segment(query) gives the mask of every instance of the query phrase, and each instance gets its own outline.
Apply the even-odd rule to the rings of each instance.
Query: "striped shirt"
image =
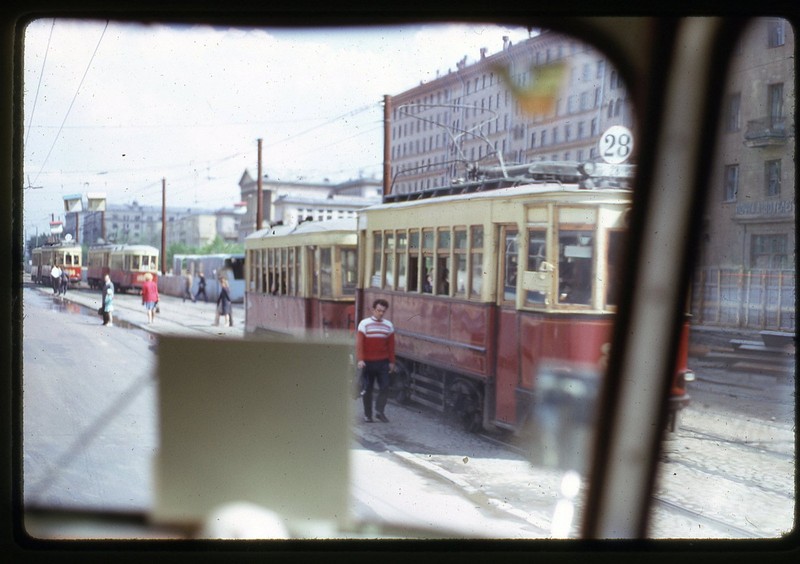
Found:
[[[378,320],[373,317],[369,317],[364,319],[359,323],[357,333],[356,353],[358,361],[377,361],[388,360],[393,364],[395,361],[395,347],[394,328],[392,323],[386,319]]]

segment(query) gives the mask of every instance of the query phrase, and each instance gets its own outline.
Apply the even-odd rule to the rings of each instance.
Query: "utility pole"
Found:
[[[263,185],[262,162],[262,139],[258,138],[258,153],[257,176],[257,202],[256,225],[255,230],[257,231],[262,228],[263,216]]]
[[[390,194],[391,186],[391,174],[390,135],[390,127],[391,97],[388,95],[384,95],[384,136],[383,159],[383,193],[384,197]]]
[[[167,251],[166,244],[166,230],[167,226],[166,217],[166,182],[165,178],[162,178],[162,221],[161,244],[161,274],[166,275],[166,255]]]

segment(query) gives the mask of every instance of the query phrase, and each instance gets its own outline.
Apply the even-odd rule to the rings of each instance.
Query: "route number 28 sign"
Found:
[[[630,130],[624,126],[616,125],[607,129],[601,136],[599,142],[599,147],[600,155],[606,163],[613,164],[619,164],[625,162],[629,157],[633,150],[633,136]]]

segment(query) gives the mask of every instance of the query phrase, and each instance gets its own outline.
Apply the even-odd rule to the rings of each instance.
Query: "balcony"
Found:
[[[774,117],[768,116],[755,120],[751,120],[747,122],[747,127],[744,135],[745,145],[751,148],[763,147],[779,145],[784,145],[789,137],[794,135],[793,125],[789,123],[787,118],[783,117]]]

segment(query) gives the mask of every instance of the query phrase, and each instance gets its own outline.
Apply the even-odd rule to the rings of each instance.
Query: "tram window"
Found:
[[[376,231],[373,235],[373,252],[372,273],[370,285],[377,288],[381,288],[382,248],[382,234]]]
[[[413,230],[409,232],[408,259],[408,286],[407,290],[410,292],[419,292],[419,275],[420,271],[419,264],[420,240],[420,235],[418,230]]]
[[[137,255],[136,255],[132,257],[132,263],[131,268],[134,270],[139,270],[141,267],[141,257]]]
[[[385,240],[384,250],[385,278],[385,287],[392,289],[395,287],[394,272],[394,232],[386,232],[384,236]]]
[[[593,246],[593,231],[560,231],[559,236],[559,264],[558,268],[559,284],[559,303],[565,304],[590,305],[592,293],[592,268]]]
[[[483,267],[483,230],[482,226],[472,226],[470,229],[471,243],[470,248],[471,270],[471,277],[469,281],[470,289],[469,288],[470,296],[474,298],[480,298],[482,292],[484,268]]]
[[[287,261],[286,265],[287,279],[286,285],[287,289],[287,293],[290,295],[295,295],[295,287],[296,281],[295,282],[296,275],[295,277],[294,262],[295,264],[294,255],[295,249],[291,247],[287,249]]]
[[[357,274],[357,251],[352,248],[344,248],[340,250],[340,260],[342,271],[342,292],[346,295],[355,295]]]
[[[424,293],[433,293],[434,275],[434,262],[433,256],[427,255],[423,257],[423,275],[422,288]]]
[[[406,278],[407,268],[406,260],[407,252],[407,234],[401,231],[397,233],[397,290],[405,290],[407,282]]]
[[[440,229],[437,234],[437,248],[436,271],[436,294],[450,296],[450,279],[451,265],[450,250],[451,234],[449,229]]]
[[[434,233],[431,229],[422,231],[422,237],[423,269],[422,289],[424,293],[433,293],[435,281],[434,262],[433,251],[434,253]]]
[[[542,229],[530,229],[528,233],[527,271],[542,275],[541,282],[545,284],[549,283],[549,278],[542,274],[547,268],[546,258],[546,230]],[[537,287],[537,289],[528,289],[526,292],[526,302],[534,304],[545,304],[547,295],[547,289]]]
[[[608,234],[608,253],[607,264],[605,269],[606,305],[618,305],[617,279],[617,273],[621,267],[622,261],[622,248],[625,233],[622,231],[610,231]]]
[[[312,296],[319,296],[319,278],[317,270],[317,254],[320,250],[313,248],[307,248],[308,266],[308,271],[310,274],[312,282]]]
[[[468,243],[467,230],[464,228],[456,228],[453,233],[454,243],[455,279],[455,283],[454,296],[462,296],[466,295],[468,279]]]
[[[332,282],[332,257],[331,248],[322,248],[320,254],[320,265],[321,297],[333,297]]]
[[[286,295],[288,291],[288,249],[284,248],[285,249],[281,249],[280,255],[281,261],[281,267],[280,271],[281,275],[280,279],[281,283],[281,294]]]
[[[516,229],[505,229],[504,245],[503,288],[503,298],[506,302],[515,300],[516,296],[518,256],[518,246],[517,237],[518,233]]]

